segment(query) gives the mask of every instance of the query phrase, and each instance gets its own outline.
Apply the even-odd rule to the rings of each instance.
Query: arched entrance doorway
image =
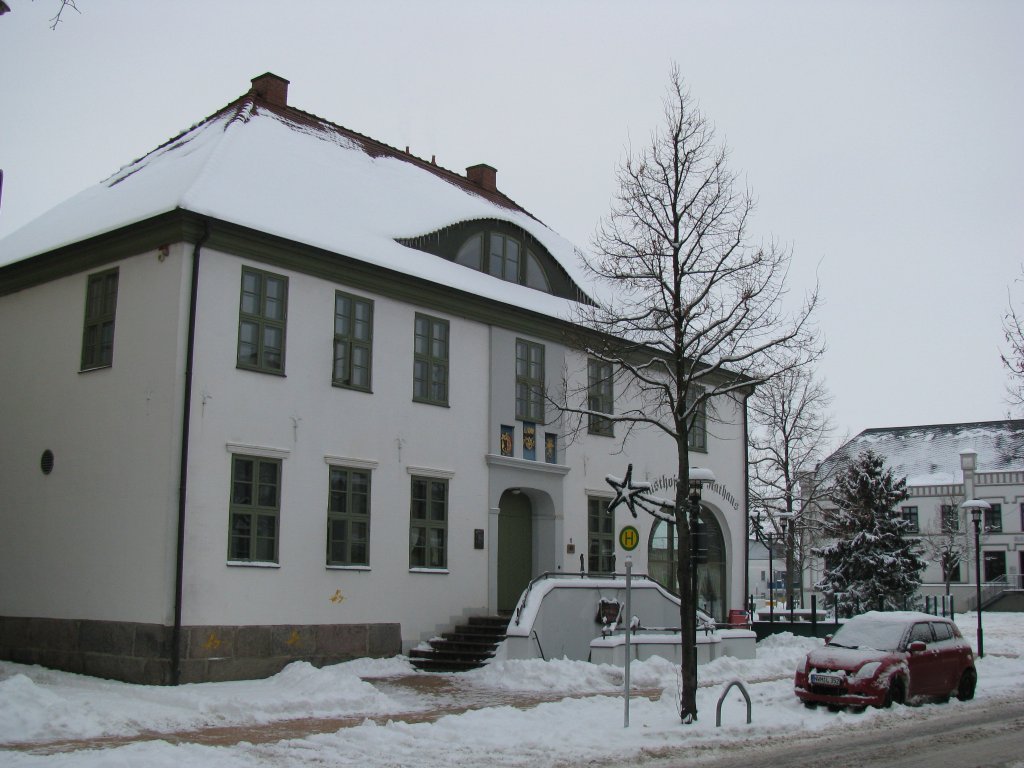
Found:
[[[527,495],[517,490],[503,492],[499,504],[498,528],[497,597],[499,611],[513,611],[521,594],[531,580],[533,572],[533,511],[531,501]]]
[[[702,506],[698,521],[697,536],[698,561],[697,572],[697,597],[699,607],[718,620],[725,621],[726,575],[725,541],[721,527],[711,511]],[[676,528],[674,523],[658,520],[652,529],[648,549],[648,575],[678,595],[677,568]]]

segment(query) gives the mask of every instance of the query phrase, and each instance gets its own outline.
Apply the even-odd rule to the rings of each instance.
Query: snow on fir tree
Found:
[[[898,610],[907,608],[921,583],[920,575],[926,565],[920,557],[921,539],[906,536],[909,525],[898,510],[898,505],[908,497],[905,478],[897,479],[879,455],[867,449],[838,475],[829,497],[836,508],[823,511],[825,530],[834,543],[814,550],[814,554],[825,560],[825,572],[815,588],[823,592],[829,605],[834,607],[838,616],[849,616],[870,610]]]

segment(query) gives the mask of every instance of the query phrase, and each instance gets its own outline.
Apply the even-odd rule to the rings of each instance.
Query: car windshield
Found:
[[[860,618],[855,618],[845,623],[837,632],[831,641],[831,645],[848,648],[868,648],[885,651],[897,650],[905,632],[907,624],[901,621],[871,620]]]

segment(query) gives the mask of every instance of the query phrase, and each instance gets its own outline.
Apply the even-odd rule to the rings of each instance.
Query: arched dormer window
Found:
[[[455,262],[510,282],[522,284],[535,289],[550,293],[551,286],[540,260],[530,247],[511,235],[493,231],[475,233],[466,239],[456,254]]]
[[[564,268],[538,239],[522,228],[507,221],[495,219],[477,219],[456,223],[430,233],[396,240],[402,245],[452,261],[460,265],[497,278],[561,297],[585,303],[593,303],[575,283]]]

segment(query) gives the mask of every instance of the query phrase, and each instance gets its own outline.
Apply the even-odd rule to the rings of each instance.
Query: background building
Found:
[[[1024,420],[998,421],[865,430],[832,454],[816,471],[823,477],[834,476],[835,470],[868,449],[882,456],[897,478],[906,477],[908,498],[900,504],[900,512],[910,524],[910,533],[922,539],[922,555],[928,565],[922,576],[922,596],[953,595],[956,610],[973,609],[976,598],[974,526],[960,506],[966,499],[982,499],[992,506],[984,518],[981,538],[981,575],[985,591],[983,601],[993,600],[991,607],[1019,607],[1013,594],[1021,589],[1021,575],[1024,571]],[[810,566],[804,576],[804,588],[810,590],[823,573],[820,559],[810,558]]]

